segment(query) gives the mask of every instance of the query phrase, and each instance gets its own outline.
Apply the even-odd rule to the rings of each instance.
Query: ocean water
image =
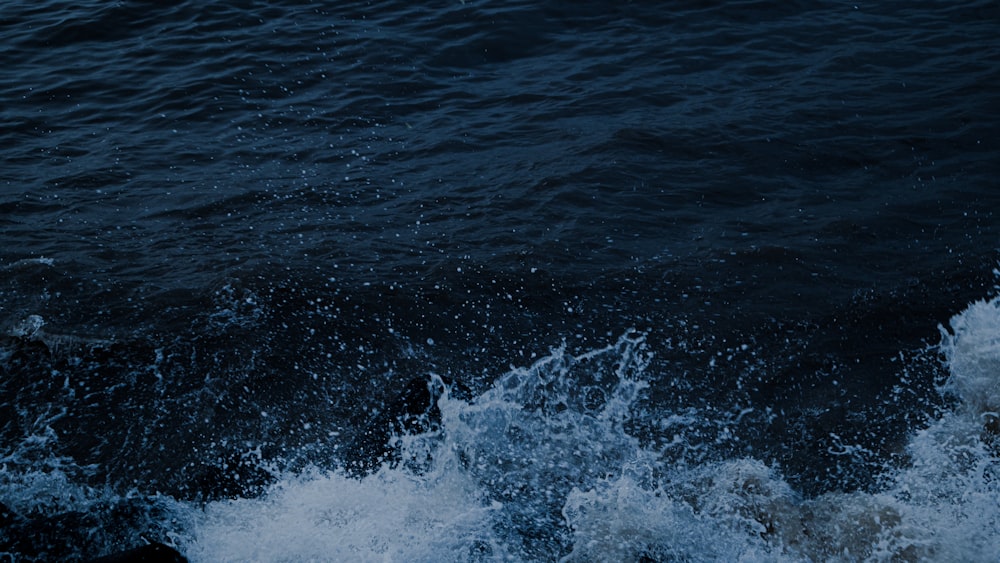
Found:
[[[80,561],[155,540],[173,545],[192,561],[997,561],[1000,557],[1000,217],[1000,6],[994,2],[617,2],[442,2],[46,1],[0,3],[0,561]]]

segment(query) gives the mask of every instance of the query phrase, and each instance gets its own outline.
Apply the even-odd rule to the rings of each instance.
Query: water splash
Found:
[[[607,347],[575,354],[561,346],[528,367],[510,369],[478,396],[462,399],[445,390],[438,401],[440,424],[392,438],[400,458],[362,477],[316,468],[283,474],[259,496],[194,503],[159,497],[143,499],[143,516],[194,561],[541,561],[768,561],[997,560],[1000,556],[1000,451],[994,426],[997,382],[1000,377],[1000,305],[996,300],[975,303],[954,318],[940,345],[950,374],[942,389],[959,400],[907,443],[905,461],[887,469],[882,487],[875,492],[849,491],[806,497],[792,487],[779,467],[757,459],[675,455],[677,449],[706,447],[688,438],[678,443],[644,439],[636,422],[650,417],[645,402],[650,383],[650,356],[643,336],[631,332]],[[16,511],[99,513],[128,502],[130,496],[84,485],[88,472],[67,462],[70,472],[50,463],[43,471],[30,471],[55,437],[45,433],[44,423],[36,429],[38,444],[6,458],[1,501]],[[720,411],[689,408],[677,413],[656,412],[652,419],[699,425]],[[118,545],[134,536],[109,536],[106,545]],[[89,523],[98,527],[118,521],[106,519]],[[721,424],[742,424],[738,416]]]

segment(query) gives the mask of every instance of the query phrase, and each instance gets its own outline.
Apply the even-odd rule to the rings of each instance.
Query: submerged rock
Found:
[[[156,542],[153,542],[147,545],[132,549],[108,555],[90,561],[90,563],[186,563],[189,561],[175,549],[164,544]]]

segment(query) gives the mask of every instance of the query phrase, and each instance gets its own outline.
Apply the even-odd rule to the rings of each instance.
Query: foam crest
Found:
[[[551,559],[565,550],[569,538],[561,515],[565,499],[573,488],[610,475],[617,475],[628,464],[655,461],[624,428],[633,405],[647,384],[640,378],[648,363],[642,336],[628,334],[613,345],[575,356],[560,348],[528,368],[515,369],[501,377],[492,387],[469,405],[456,400],[441,403],[448,444],[465,471],[477,481],[492,501],[501,505],[495,526],[511,551],[526,559]]]
[[[954,410],[946,411],[926,428],[916,433],[907,446],[908,464],[896,471],[885,493],[893,499],[900,517],[900,524],[883,544],[921,559],[938,560],[1000,560],[1000,429],[997,412],[1000,408],[1000,300],[995,299],[974,302],[965,310],[951,319],[949,331],[942,329],[941,349],[945,356],[949,375],[941,390],[956,396],[961,401]]]
[[[197,522],[187,553],[195,561],[276,561],[355,560],[360,561],[543,560],[557,557],[571,540],[562,515],[567,497],[575,486],[591,484],[600,477],[619,474],[622,467],[648,456],[622,426],[645,384],[639,377],[647,362],[641,337],[629,334],[614,345],[575,356],[561,348],[527,368],[515,369],[501,377],[492,388],[468,403],[445,394],[438,403],[443,419],[439,429],[415,435],[396,436],[403,463],[393,467],[387,465],[360,480],[337,473],[312,472],[284,478],[259,498],[208,503]]]
[[[942,330],[942,350],[947,358],[950,376],[945,385],[945,390],[954,393],[969,407],[979,413],[995,413],[1000,410],[1000,299],[976,301],[964,311],[950,319],[951,332]]]
[[[996,560],[1000,555],[1000,495],[996,451],[984,437],[982,420],[963,409],[945,414],[910,440],[906,465],[887,470],[884,487],[877,492],[833,492],[806,499],[791,487],[778,467],[751,458],[719,459],[689,464],[642,444],[629,430],[643,394],[649,359],[643,338],[630,333],[613,345],[574,356],[561,347],[529,367],[510,370],[479,396],[467,402],[444,394],[440,400],[441,426],[427,433],[396,437],[403,462],[360,479],[313,472],[284,479],[260,498],[209,503],[195,527],[188,551],[193,561],[305,561],[316,560],[401,561],[476,560],[759,561]],[[975,372],[977,378],[989,376],[997,307],[974,304],[946,340],[953,381]],[[697,424],[710,415],[690,409],[684,416]]]
[[[898,523],[885,534],[881,547],[884,553],[905,554],[912,559],[946,561],[1000,561],[1000,468],[995,447],[982,439],[983,425],[977,418],[962,412],[948,413],[914,436],[908,445],[909,463],[898,470],[881,498],[888,498],[898,515]]]
[[[661,488],[650,489],[632,476],[622,476],[614,479],[602,480],[594,487],[587,490],[574,489],[567,497],[563,514],[573,534],[572,550],[561,560],[567,562],[605,561],[735,560],[764,555],[769,547],[761,538],[744,532],[739,518],[727,508],[722,515],[713,515],[697,510],[696,505]]]
[[[285,474],[258,497],[195,503],[159,497],[131,501],[115,492],[83,486],[87,471],[49,454],[56,437],[43,419],[18,451],[5,457],[0,500],[20,515],[52,505],[51,514],[117,509],[121,520],[134,520],[138,505],[152,529],[160,530],[193,561],[673,561],[763,561],[1000,560],[1000,443],[991,425],[999,357],[1000,310],[995,302],[978,302],[956,317],[941,341],[950,373],[946,388],[964,401],[911,437],[903,463],[887,468],[878,491],[833,492],[806,498],[791,486],[779,466],[749,457],[678,456],[676,449],[711,447],[688,438],[655,447],[636,435],[646,417],[650,356],[643,336],[630,333],[608,346],[576,355],[560,347],[529,366],[510,370],[480,395],[465,401],[445,391],[438,401],[441,423],[423,427],[422,432],[393,437],[400,455],[364,477],[314,469]],[[653,411],[652,415],[675,426],[740,424],[740,419],[720,419],[720,409],[688,407],[681,413]],[[133,534],[108,536],[107,546],[135,542]],[[113,517],[93,526],[119,525]],[[41,457],[46,469],[34,471]]]
[[[361,481],[338,474],[310,472],[285,479],[260,498],[219,501],[208,504],[196,523],[195,538],[187,547],[187,555],[194,561],[423,561],[465,560],[478,551],[493,548],[478,541],[488,524],[491,507],[480,502],[478,492],[460,473],[452,472],[419,478],[399,470],[385,468]]]

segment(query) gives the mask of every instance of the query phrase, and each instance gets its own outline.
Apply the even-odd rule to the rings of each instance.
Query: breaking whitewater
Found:
[[[945,405],[882,470],[879,483],[870,490],[802,495],[783,477],[782,469],[749,456],[714,460],[703,452],[732,435],[752,407],[724,416],[709,407],[666,413],[647,413],[642,402],[649,390],[650,348],[646,335],[633,331],[604,347],[576,355],[560,348],[529,365],[513,368],[476,396],[458,393],[433,373],[427,383],[437,406],[434,417],[392,437],[387,455],[365,472],[310,467],[290,472],[260,463],[274,478],[255,495],[198,502],[158,494],[122,493],[82,484],[91,469],[50,453],[59,438],[45,419],[38,420],[31,435],[3,456],[0,489],[8,535],[35,529],[49,534],[49,552],[31,544],[40,560],[54,554],[70,559],[93,556],[151,538],[173,544],[192,561],[798,561],[819,560],[996,561],[1000,553],[1000,298],[974,303],[952,319],[937,348],[948,373],[940,388]],[[7,560],[32,559],[17,551],[30,541],[6,536]],[[872,452],[842,443],[835,454],[863,458]],[[654,443],[644,439],[644,427],[673,438]],[[57,545],[62,530],[68,544]],[[66,413],[50,412],[50,420]]]

